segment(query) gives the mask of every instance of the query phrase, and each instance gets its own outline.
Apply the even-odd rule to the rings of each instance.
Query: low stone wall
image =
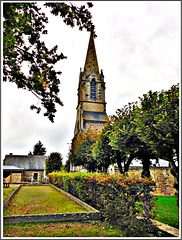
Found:
[[[37,222],[62,221],[76,221],[95,220],[99,220],[100,218],[100,213],[96,212],[84,212],[82,213],[76,213],[60,214],[62,213],[55,214],[33,215],[29,215],[15,216],[3,217],[3,220],[4,224],[20,223],[29,222]]]

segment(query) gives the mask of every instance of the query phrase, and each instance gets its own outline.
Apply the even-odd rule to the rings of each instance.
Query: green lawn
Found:
[[[176,228],[179,228],[178,210],[177,204],[177,200],[176,196],[157,196],[158,199],[155,206],[155,210],[157,211],[157,215],[156,220],[160,222],[164,223]]]
[[[62,222],[40,223],[32,223],[12,224],[4,225],[4,229],[3,234],[4,237],[122,237],[122,232],[120,229],[111,227],[106,224],[101,222],[102,221],[87,221],[82,222]]]
[[[4,203],[11,194],[12,192],[13,194],[13,191],[19,186],[17,185],[13,186],[15,185],[9,185],[11,186],[7,188],[3,188],[3,201]]]
[[[50,186],[23,186],[19,191],[13,198],[8,206],[5,210],[4,212],[4,216],[16,215],[35,214],[41,214],[62,213],[85,212],[87,212],[87,210],[82,207],[69,199],[64,195],[59,192],[55,189]]]

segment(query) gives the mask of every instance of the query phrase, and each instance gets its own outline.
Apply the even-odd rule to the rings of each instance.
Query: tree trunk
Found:
[[[150,207],[151,209],[150,204],[151,197],[150,192],[150,188],[149,186],[145,186],[144,193],[143,208],[143,216],[147,218],[150,218],[151,217],[150,212]]]
[[[144,158],[142,161],[143,166],[143,170],[141,174],[141,177],[144,178],[150,178],[150,159],[148,158]]]
[[[121,160],[117,158],[117,163],[120,174],[123,174],[124,173],[123,170],[121,163]]]
[[[150,187],[148,186],[146,186],[144,190],[144,194],[143,209],[143,216],[147,218],[150,218],[150,198],[151,200],[150,193]],[[144,178],[150,178],[150,159],[146,157],[142,160],[143,166],[143,170],[141,174],[141,177]]]
[[[169,161],[169,164],[171,168],[171,172],[174,177],[175,180],[174,187],[176,189],[176,193],[175,194],[177,198],[177,205],[179,209],[179,167],[175,165],[175,163],[173,159]]]
[[[129,171],[129,167],[132,161],[135,157],[135,156],[131,154],[128,159],[127,162],[124,167],[124,173]]]

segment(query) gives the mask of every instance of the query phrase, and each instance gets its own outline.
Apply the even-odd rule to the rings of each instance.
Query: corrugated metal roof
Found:
[[[85,120],[94,121],[104,122],[108,121],[108,117],[106,113],[102,112],[97,112],[87,111],[83,111],[83,117]]]

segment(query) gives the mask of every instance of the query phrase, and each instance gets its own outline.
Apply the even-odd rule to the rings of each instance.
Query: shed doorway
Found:
[[[33,177],[33,181],[36,182],[38,181],[38,173],[34,173]]]

